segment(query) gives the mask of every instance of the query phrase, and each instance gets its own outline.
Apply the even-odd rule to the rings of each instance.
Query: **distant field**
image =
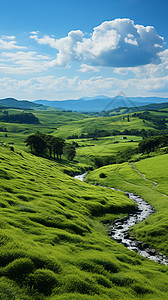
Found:
[[[101,117],[102,118],[92,117],[76,113],[69,112],[65,112],[50,110],[52,111],[32,111],[35,115],[40,120],[40,124],[28,124],[8,123],[0,122],[0,127],[8,128],[7,129],[8,132],[0,132],[0,142],[4,142],[8,144],[14,143],[14,146],[20,149],[26,150],[25,139],[26,141],[27,136],[38,131],[47,134],[51,134],[55,136],[59,136],[66,139],[67,137],[75,134],[80,135],[83,133],[88,133],[92,132],[96,129],[101,130],[108,130],[110,131],[116,129],[121,130],[133,128],[139,129],[142,127],[147,127],[151,124],[143,123],[141,119],[134,118],[130,118],[130,122],[127,121],[127,117],[123,120],[124,116],[117,116],[105,118]],[[98,140],[88,139],[66,140],[70,143],[74,141],[78,143],[81,147],[77,148],[77,160],[82,161],[84,156],[105,156],[115,154],[116,152],[129,146],[130,147],[135,148],[138,144],[142,137],[127,136],[127,140],[122,140],[122,136],[110,136],[112,137],[98,138]],[[15,113],[22,112],[21,110],[10,109],[8,113]],[[86,163],[90,163],[89,160],[85,159]],[[135,142],[127,142],[132,139]],[[118,144],[114,144],[117,140]]]

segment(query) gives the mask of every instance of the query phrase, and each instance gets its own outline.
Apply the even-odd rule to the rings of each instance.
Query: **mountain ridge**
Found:
[[[118,108],[132,108],[141,107],[143,108],[149,105],[165,104],[168,103],[168,98],[156,97],[129,97],[131,98],[121,96],[117,96],[112,98],[105,96],[101,95],[100,98],[97,96],[93,99],[89,97],[77,99],[65,100],[37,100],[33,101],[25,100],[18,100],[14,98],[10,98],[0,99],[0,107],[5,108],[30,109],[36,109],[45,110],[51,107],[58,109],[65,110],[69,110],[79,112],[96,112],[111,111]]]
[[[81,98],[77,100],[60,100],[62,101],[56,100],[35,100],[34,103],[42,104],[44,105],[53,107],[58,109],[62,109],[75,111],[82,112],[98,112],[103,111],[108,109],[109,110],[120,107],[132,107],[148,105],[154,103],[163,103],[168,102],[168,98],[154,97],[128,97],[126,98],[122,96],[113,97],[113,98],[108,97],[100,98],[99,99],[98,96],[93,99],[88,100],[88,97]]]

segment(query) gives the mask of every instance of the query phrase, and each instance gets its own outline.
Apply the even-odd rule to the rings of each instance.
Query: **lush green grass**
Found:
[[[0,122],[0,127],[7,128],[8,132],[0,132],[0,142],[4,142],[6,144],[14,143],[14,147],[18,149],[27,150],[24,142],[29,135],[38,131],[39,131],[45,134],[50,134],[64,138],[66,138],[74,134],[81,135],[82,133],[86,133],[92,132],[96,129],[109,130],[118,129],[122,130],[130,128],[135,128],[139,129],[143,125],[146,129],[147,124],[144,124],[139,118],[130,118],[130,122],[127,121],[127,117],[124,121],[122,116],[102,118],[104,117],[89,117],[89,116],[76,113],[55,110],[47,111],[39,111],[33,111],[33,114],[40,120],[40,124],[21,124]],[[94,166],[93,157],[96,156],[106,156],[115,155],[118,151],[123,150],[129,147],[135,148],[142,138],[134,136],[127,136],[127,140],[122,140],[122,136],[112,136],[108,137],[102,137],[97,140],[89,139],[79,139],[75,140],[71,139],[66,141],[70,143],[74,141],[78,143],[80,147],[76,148],[77,155],[75,160],[89,166]],[[22,112],[22,110],[18,110],[10,109],[8,114]],[[133,140],[135,142],[129,142],[129,140]]]
[[[63,299],[168,299],[168,275],[166,267],[150,261],[127,249],[109,238],[107,234],[107,228],[103,223],[121,216],[134,209],[134,205],[123,193],[110,190],[102,187],[92,186],[74,179],[64,173],[65,166],[34,156],[22,151],[12,152],[9,148],[0,146],[0,161],[1,165],[0,178],[0,260],[0,299],[48,300]]]
[[[40,124],[28,124],[10,123],[0,122],[0,127],[3,126],[1,127],[7,128],[8,132],[7,133],[8,137],[5,137],[6,132],[0,132],[0,142],[10,143],[14,143],[17,148],[25,150],[26,148],[24,142],[28,135],[29,135],[38,131],[40,131],[43,133],[47,134],[58,135],[57,131],[59,127],[65,125],[66,123],[71,124],[73,120],[74,121],[85,119],[89,118],[85,115],[69,112],[62,112],[58,110],[52,110],[50,111],[32,111],[35,116],[39,118],[40,122]],[[22,112],[22,110],[9,109],[9,114]]]
[[[119,165],[113,165],[104,167],[89,173],[86,179],[93,183],[101,183],[99,184],[110,186],[141,195],[142,197],[154,206],[158,213],[152,215],[146,220],[138,224],[134,227],[133,232],[137,239],[142,240],[148,242],[151,246],[156,248],[168,255],[168,246],[167,242],[168,238],[168,188],[167,184],[168,178],[168,172],[167,168],[168,154],[165,155],[157,156],[145,159],[138,162],[134,163],[134,167],[144,174],[147,179],[152,181],[147,181],[142,178],[141,174],[136,171],[130,164],[126,163]],[[101,178],[99,174],[103,173],[107,176],[105,178]],[[154,183],[156,181],[157,185]]]

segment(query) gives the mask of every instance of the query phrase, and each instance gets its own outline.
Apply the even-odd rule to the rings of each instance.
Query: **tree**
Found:
[[[50,158],[52,158],[52,149],[53,151],[52,138],[54,136],[50,135],[45,135],[45,139],[47,146],[47,147],[49,151]]]
[[[55,160],[55,155],[57,155],[57,159],[60,158],[60,160],[63,153],[63,149],[65,145],[65,140],[63,138],[57,137],[52,137],[51,141],[52,145],[52,146],[54,157]]]
[[[29,136],[28,137],[25,142],[26,142],[26,146],[29,146],[31,150],[31,152],[39,156],[43,156],[46,152],[47,146],[47,144],[45,140],[45,135],[44,135],[39,132],[36,133]]]
[[[72,161],[74,158],[76,154],[76,152],[75,147],[71,144],[66,144],[65,149],[64,147],[64,152],[65,156],[69,159],[68,160]]]

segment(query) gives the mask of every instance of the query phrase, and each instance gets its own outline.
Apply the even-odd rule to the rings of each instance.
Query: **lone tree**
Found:
[[[74,158],[76,154],[76,152],[75,147],[71,144],[66,144],[65,149],[64,147],[64,152],[65,156],[69,159],[68,160],[72,161]]]

